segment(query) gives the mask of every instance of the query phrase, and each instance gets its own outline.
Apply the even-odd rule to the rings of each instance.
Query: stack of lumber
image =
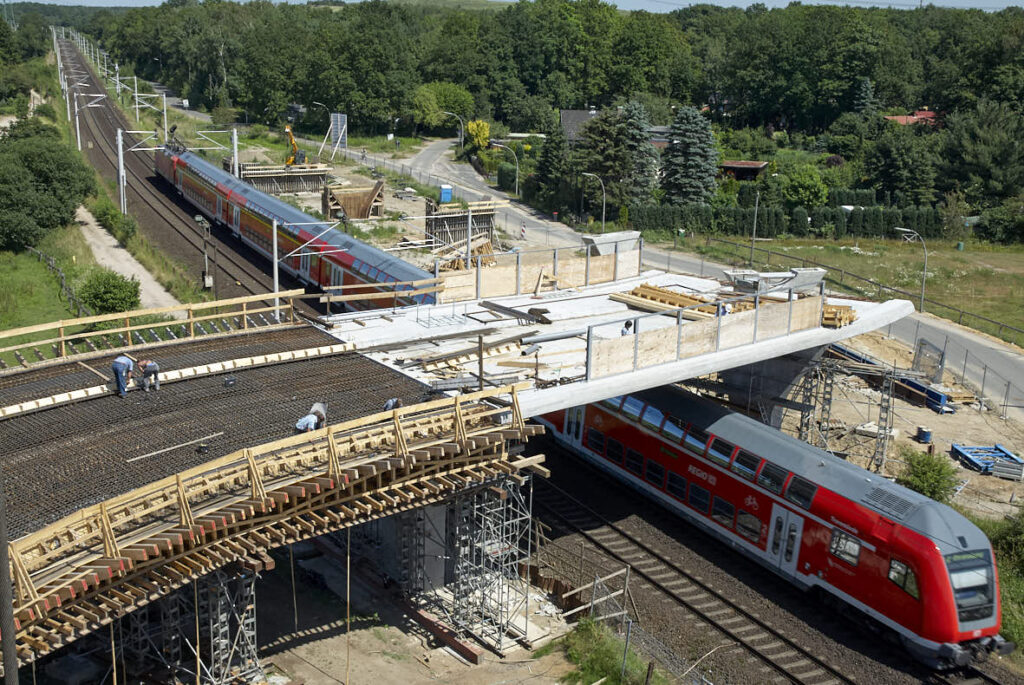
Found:
[[[667,312],[686,307],[697,307],[682,312],[682,317],[691,320],[714,318],[716,314],[717,305],[704,299],[645,283],[635,288],[628,293],[614,293],[610,297],[613,301],[622,302],[633,308],[650,312]],[[734,302],[732,308],[734,312],[752,308],[754,304],[746,302]]]
[[[823,306],[822,327],[838,328],[849,324],[856,320],[856,314],[852,307],[848,305],[841,305],[827,304]]]
[[[443,261],[440,266],[440,270],[462,270],[466,268],[465,261],[465,243],[441,246],[431,252]],[[494,249],[487,234],[479,234],[471,242],[471,255],[476,256],[482,256],[481,262],[482,266],[494,266],[496,262],[493,257]]]

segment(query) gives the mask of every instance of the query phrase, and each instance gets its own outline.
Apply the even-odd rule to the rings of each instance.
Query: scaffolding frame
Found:
[[[447,513],[447,545],[450,557],[446,566],[453,602],[450,615],[456,629],[473,636],[503,654],[520,639],[528,642],[528,618],[529,584],[519,571],[528,561],[532,544],[532,490],[528,476],[517,479],[505,476],[457,495],[449,502]]]

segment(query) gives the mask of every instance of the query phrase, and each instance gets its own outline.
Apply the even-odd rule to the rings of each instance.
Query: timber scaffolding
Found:
[[[240,163],[239,168],[240,178],[258,190],[275,195],[298,192],[320,192],[326,184],[331,169],[330,165],[314,163],[290,165],[267,165],[255,163]],[[225,158],[221,160],[225,171],[231,172],[231,158]]]
[[[25,664],[64,646],[218,569],[233,568],[244,575],[264,569],[267,550],[375,519],[443,501],[460,492],[493,483],[526,482],[526,469],[545,474],[542,455],[520,458],[510,456],[509,441],[525,441],[544,429],[525,424],[516,393],[524,386],[511,386],[426,402],[329,426],[314,432],[247,447],[90,506],[20,538],[10,545],[19,660]],[[464,626],[497,624],[474,615],[465,617]],[[471,600],[483,581],[458,592]],[[486,599],[476,601],[486,614]]]
[[[364,219],[382,216],[384,204],[384,181],[378,180],[373,186],[365,187],[353,187],[337,184],[324,184],[321,197],[321,210],[325,220]]]

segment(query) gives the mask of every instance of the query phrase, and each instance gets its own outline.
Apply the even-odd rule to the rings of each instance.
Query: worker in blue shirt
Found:
[[[114,361],[112,365],[112,370],[116,380],[118,395],[122,398],[126,398],[127,387],[127,383],[134,368],[134,362],[128,355],[119,355]]]
[[[309,412],[296,423],[295,428],[297,432],[310,432],[323,427],[326,423],[326,406],[322,403],[317,402],[313,405]]]

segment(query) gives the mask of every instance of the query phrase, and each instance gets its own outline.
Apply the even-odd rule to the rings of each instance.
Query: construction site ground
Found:
[[[350,663],[349,683],[356,685],[379,685],[383,683],[450,683],[464,685],[529,682],[554,683],[575,668],[559,650],[535,660],[526,649],[515,649],[504,658],[485,651],[480,665],[470,665],[447,648],[411,618],[396,585],[385,586],[384,580],[360,556],[352,555],[351,636],[345,633],[345,560],[329,558],[308,544],[295,546],[294,553],[296,593],[293,600],[289,554],[285,549],[273,553],[278,562],[274,572],[264,573],[257,587],[259,649],[271,683],[286,685],[290,683],[323,684],[346,682],[346,663]]]
[[[956,413],[940,414],[924,406],[895,396],[893,426],[899,433],[889,445],[886,475],[898,476],[904,466],[899,457],[900,447],[905,445],[922,452],[928,447],[915,440],[919,425],[931,430],[936,453],[946,455],[957,468],[957,482],[968,481],[966,487],[956,496],[954,503],[982,517],[1000,517],[1019,512],[1024,483],[1002,479],[966,468],[949,456],[952,444],[981,445],[1002,444],[1018,455],[1024,455],[1024,424],[1012,417],[1002,419],[1000,408],[979,410],[978,404],[958,404]],[[878,420],[880,391],[856,376],[836,375],[830,418],[841,420],[846,428],[830,431],[829,443],[831,449],[848,453],[850,461],[868,469],[875,444],[874,438],[852,434],[852,429],[857,425]],[[848,346],[901,368],[910,368],[913,352],[900,341],[888,338],[880,331],[859,336],[849,341]],[[798,428],[798,413],[790,411],[783,425],[785,431],[795,434]],[[947,369],[946,385],[956,385]]]

